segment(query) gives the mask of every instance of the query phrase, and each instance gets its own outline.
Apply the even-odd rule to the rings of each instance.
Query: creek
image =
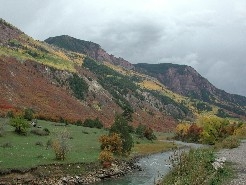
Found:
[[[157,180],[162,178],[162,176],[167,174],[170,171],[171,167],[169,160],[173,153],[173,151],[169,151],[165,152],[159,153],[143,157],[138,160],[136,164],[140,166],[142,170],[143,171],[138,171],[128,174],[125,176],[115,179],[106,180],[96,184],[97,185],[154,185],[154,184]],[[188,143],[186,143],[178,141],[171,141],[174,142],[183,149],[180,150],[188,150],[191,148],[198,148],[204,146],[200,144]]]

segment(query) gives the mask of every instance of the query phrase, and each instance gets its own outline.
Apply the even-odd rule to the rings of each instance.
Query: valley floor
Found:
[[[234,179],[227,183],[229,184],[226,185],[246,185],[246,146],[246,140],[242,140],[241,144],[238,148],[230,149],[224,149],[222,150],[218,153],[219,157],[225,157],[227,161],[232,162],[232,166],[235,172],[235,176]]]

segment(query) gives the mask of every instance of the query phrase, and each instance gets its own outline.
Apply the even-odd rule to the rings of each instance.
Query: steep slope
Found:
[[[56,36],[58,37],[53,37],[46,40],[45,41],[53,44],[64,49],[68,49],[74,52],[79,52],[82,54],[86,53],[89,54],[90,58],[86,58],[86,62],[82,65],[95,73],[99,79],[99,83],[107,89],[111,91],[111,93],[115,98],[115,100],[123,109],[131,107],[130,110],[135,106],[129,105],[129,102],[133,102],[128,98],[133,96],[141,100],[140,102],[144,100],[151,104],[151,106],[155,109],[172,116],[177,119],[193,119],[193,115],[191,111],[182,103],[172,99],[162,92],[147,88],[142,85],[142,91],[139,85],[138,87],[134,84],[138,84],[148,77],[145,75],[138,75],[131,73],[129,69],[134,69],[133,67],[129,68],[124,65],[126,63],[120,63],[114,62],[110,58],[105,56],[112,56],[102,50],[100,46],[91,42],[84,41],[67,36]],[[104,65],[97,65],[93,64],[93,60],[98,61]],[[99,50],[103,51],[103,55],[97,55]],[[128,62],[127,62],[128,66],[134,66]],[[114,79],[125,79],[122,81]],[[113,77],[109,80],[108,76]],[[124,102],[125,106],[121,104]],[[99,57],[97,56],[102,56],[104,57]],[[90,64],[87,62],[90,61]],[[103,66],[107,65],[107,67]],[[117,71],[117,73],[114,72]]]
[[[204,78],[192,68],[184,65],[170,64],[137,64],[130,68],[140,73],[136,76],[141,80],[139,82],[142,87],[146,88],[146,83],[158,84],[158,81],[165,85],[158,89],[151,89],[166,95],[180,104],[179,110],[183,105],[193,110],[193,112],[210,111],[216,112],[217,115],[223,117],[238,117],[245,118],[246,114],[246,104],[245,97],[237,95],[232,95],[218,89],[214,86],[207,80]],[[131,71],[125,71],[119,68],[115,68],[115,64],[118,65],[118,64],[112,62],[109,57],[101,57],[104,56],[110,56],[103,50],[103,55],[98,56],[98,51],[102,48],[98,45],[90,42],[80,40],[67,36],[60,36],[47,39],[46,42],[50,43],[69,50],[82,53],[92,53],[88,55],[95,60],[111,62],[114,65],[108,65],[112,68],[119,71],[121,73],[133,75],[135,74]],[[164,90],[167,87],[171,91],[191,99],[191,101],[184,98],[180,101],[175,98]],[[154,93],[156,98],[160,100],[163,98],[157,98],[158,95],[154,92],[149,92],[153,95]],[[187,115],[191,114],[184,110],[182,112]],[[183,119],[183,116],[175,116],[177,118]],[[169,112],[173,115],[175,111],[173,110]],[[86,50],[82,48],[86,46]],[[176,103],[172,103],[173,106]]]
[[[118,65],[124,67],[128,69],[133,69],[134,67],[132,64],[122,58],[118,58],[113,56],[113,55],[108,54],[106,51],[101,48],[101,46],[95,43],[88,41],[81,40],[71,37],[67,35],[63,35],[61,36],[51,37],[45,40],[47,43],[55,45],[61,48],[75,52],[81,53],[86,55],[96,60],[101,62],[105,61],[110,62],[115,65]]]
[[[63,120],[74,123],[78,120],[84,121],[87,118],[94,118],[98,117],[103,122],[105,126],[110,126],[113,122],[116,113],[122,113],[131,120],[132,125],[145,124],[156,130],[168,130],[173,128],[176,124],[175,116],[185,118],[189,116],[177,106],[171,106],[177,102],[165,103],[161,102],[139,86],[134,79],[120,73],[103,64],[102,62],[97,62],[83,54],[61,49],[43,42],[36,41],[5,21],[1,19],[0,24],[0,88],[0,115],[4,116],[11,111],[15,114],[21,114],[25,108],[30,108],[34,111],[37,118],[52,120],[56,121]],[[176,110],[175,114],[171,114],[171,108]],[[159,110],[156,106],[157,103],[163,110]],[[154,100],[156,104],[153,104]]]
[[[136,70],[149,75],[156,78],[167,87],[172,91],[185,96],[195,99],[201,100],[210,104],[215,105],[222,109],[224,111],[232,116],[246,116],[246,97],[230,94],[213,86],[208,80],[204,78],[191,67],[184,65],[170,64],[149,64],[141,63],[141,64],[135,64]]]

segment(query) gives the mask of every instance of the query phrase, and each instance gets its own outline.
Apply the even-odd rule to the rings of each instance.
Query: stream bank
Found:
[[[97,185],[148,185],[153,184],[163,177],[162,176],[166,174],[170,171],[171,167],[169,163],[169,159],[173,152],[174,151],[168,151],[140,157],[130,161],[118,161],[113,164],[110,168],[106,169],[98,169],[98,167],[91,165],[85,167],[86,171],[91,171],[85,174],[75,173],[79,175],[74,176],[70,176],[65,174],[53,175],[53,173],[59,174],[60,168],[59,170],[59,166],[54,166],[48,170],[46,169],[45,173],[49,172],[50,174],[39,173],[38,176],[36,170],[22,173],[23,174],[13,173],[9,174],[0,177],[0,185],[11,184],[32,184],[36,185],[47,184],[56,184],[60,185],[67,184],[91,184],[93,183]],[[190,147],[194,148],[201,147],[202,145],[191,143],[185,143],[177,141],[169,141],[179,145],[182,150],[186,150],[190,148]],[[74,165],[68,165],[69,167],[74,169],[78,168],[79,173],[80,164],[76,164]],[[42,169],[47,168],[52,166],[43,166]]]

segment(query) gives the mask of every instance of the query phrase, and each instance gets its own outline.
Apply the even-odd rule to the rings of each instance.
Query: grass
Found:
[[[178,154],[178,153],[172,156],[171,160],[174,167],[168,175],[164,179],[160,184],[163,185],[171,185],[169,184],[184,185],[188,184],[191,185],[219,185],[223,183],[227,178],[231,177],[232,173],[230,169],[226,163],[223,167],[216,170],[213,168],[212,164],[215,160],[215,152],[211,149],[191,149],[188,153],[184,152]]]
[[[85,163],[98,162],[98,158],[100,151],[100,144],[98,140],[99,136],[104,134],[108,134],[108,131],[101,129],[91,128],[73,125],[68,126],[47,121],[38,120],[38,125],[42,126],[41,130],[46,128],[50,131],[50,135],[46,136],[40,136],[29,132],[27,136],[22,136],[15,133],[13,127],[9,125],[5,125],[4,130],[4,136],[0,138],[0,146],[5,146],[10,145],[13,147],[0,147],[0,170],[15,169],[28,169],[39,165],[60,164]],[[66,158],[65,161],[59,161],[55,159],[55,155],[54,151],[50,148],[47,149],[46,144],[50,139],[55,138],[57,134],[65,129],[71,134],[71,139],[69,139],[69,145],[71,149]],[[133,156],[160,152],[171,148],[174,146],[170,143],[168,143],[157,141],[152,142],[146,139],[139,139],[134,134],[134,141],[135,145],[132,152]],[[6,119],[0,118],[0,123],[6,122]],[[164,134],[159,133],[159,136],[165,137]],[[54,126],[56,125],[61,125],[63,126]],[[43,145],[36,143],[42,143]]]
[[[176,147],[177,146],[172,143],[168,143],[160,141],[156,141],[152,143],[150,142],[149,144],[148,142],[136,144],[135,145],[132,153],[134,154],[141,155],[156,153],[166,151]]]
[[[43,121],[38,121],[38,124],[42,126],[42,128],[48,128],[51,133],[49,136],[40,136],[30,133],[26,136],[20,136],[13,132],[14,128],[8,125],[7,125],[5,129],[5,133],[4,137],[0,137],[0,146],[8,142],[12,144],[13,147],[8,148],[8,147],[0,149],[0,169],[25,168],[30,168],[38,165],[58,163],[68,163],[89,162],[93,162],[98,159],[98,155],[100,151],[100,144],[98,141],[99,136],[103,134],[107,134],[107,131],[100,129],[88,128],[77,126],[72,125],[66,126],[55,126],[55,123]],[[45,146],[49,139],[56,138],[56,134],[65,129],[68,130],[72,137],[69,141],[69,145],[71,146],[71,150],[68,155],[65,161],[55,161],[55,155],[52,149],[46,149],[46,146],[42,147],[35,144],[38,142],[42,142]],[[84,134],[86,132],[89,134]]]

